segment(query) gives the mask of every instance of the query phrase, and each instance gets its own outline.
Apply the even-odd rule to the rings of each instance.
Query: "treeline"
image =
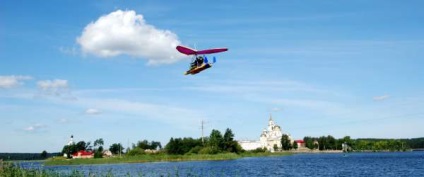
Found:
[[[162,150],[161,142],[143,140],[133,145],[132,149],[128,150],[127,153],[129,156],[133,156],[140,155],[148,153],[163,153],[176,155],[193,154],[213,154],[229,152],[238,153],[242,151],[241,147],[234,139],[234,135],[231,130],[232,129],[227,128],[223,136],[219,130],[212,130],[212,131],[209,137],[199,138],[197,139],[189,137],[181,138],[177,138],[171,137],[169,142],[165,146]]]
[[[189,138],[171,138],[165,148],[166,153],[171,154],[205,154],[230,153],[239,153],[243,151],[241,147],[238,142],[234,140],[234,135],[231,129],[227,128],[223,136],[220,131],[215,129],[211,132],[210,136],[203,139],[201,138],[197,139]]]
[[[51,157],[60,155],[60,153],[48,153],[45,151],[41,152],[43,153],[0,153],[0,159],[7,160],[43,160],[48,158]]]
[[[327,136],[313,137],[307,136],[303,139],[306,147],[310,149],[329,150],[335,150],[358,151],[403,151],[411,149],[415,149],[424,148],[424,138],[404,139],[377,139],[369,138],[351,139],[349,135],[342,138],[337,139],[330,135]],[[347,145],[345,149],[343,149],[343,144]]]
[[[64,146],[61,152],[63,154],[67,156],[67,158],[71,158],[74,153],[81,151],[86,151],[93,152],[94,154],[94,158],[102,158],[104,155],[104,149],[103,144],[104,146],[104,140],[101,138],[94,140],[94,142],[92,146],[90,141],[86,142],[85,141],[81,141],[67,145]],[[120,143],[114,143],[109,147],[109,151],[113,154],[118,154],[123,153],[124,148],[123,147]]]
[[[400,139],[405,142],[406,142],[406,143],[408,146],[409,147],[412,149],[424,149],[424,137],[420,138],[416,138],[408,139]]]

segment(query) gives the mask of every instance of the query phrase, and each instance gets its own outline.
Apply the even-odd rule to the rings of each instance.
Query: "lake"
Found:
[[[330,176],[397,176],[395,177],[404,176],[424,176],[424,152],[396,152],[374,153],[350,153],[345,155],[340,153],[334,154],[297,154],[288,156],[244,158],[235,160],[219,161],[173,162],[144,163],[130,164],[80,165],[82,166],[42,166],[40,161],[32,163],[26,162],[20,165],[25,168],[42,168],[68,174],[73,170],[77,170],[86,174],[93,173],[103,175],[110,173],[116,176],[212,176],[253,176],[257,177],[262,176]]]

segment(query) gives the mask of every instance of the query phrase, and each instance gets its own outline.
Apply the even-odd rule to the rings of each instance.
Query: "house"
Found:
[[[112,153],[110,150],[105,150],[102,152],[104,158],[105,157],[112,157],[113,154]]]
[[[94,154],[93,152],[89,152],[84,150],[81,150],[77,152],[73,154],[72,153],[72,158],[76,159],[77,158],[94,158]]]
[[[296,144],[297,142],[297,146],[298,148],[302,148],[306,147],[305,142],[302,140],[295,140]]]

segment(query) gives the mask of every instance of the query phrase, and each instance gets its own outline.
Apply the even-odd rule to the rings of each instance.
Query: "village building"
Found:
[[[111,151],[109,150],[104,150],[102,153],[103,157],[112,157],[113,155]]]
[[[72,157],[73,159],[82,158],[94,158],[94,154],[93,152],[89,152],[84,150],[82,150],[77,152],[73,154],[72,153]]]
[[[280,126],[276,124],[272,118],[271,114],[268,123],[268,127],[263,130],[260,136],[259,140],[255,140],[251,141],[251,140],[238,141],[238,142],[244,150],[253,150],[259,148],[264,148],[269,151],[273,152],[276,150],[281,150],[282,146],[281,143],[281,139],[283,135],[288,135],[288,136],[292,143],[293,141],[289,133],[283,133],[283,132]]]
[[[296,144],[297,142],[297,147],[300,148],[305,148],[306,146],[304,140],[295,140]]]
[[[73,135],[71,135],[69,142],[66,144],[69,146],[75,144],[73,140]],[[68,157],[66,152],[65,154],[64,152],[63,157],[67,158]],[[72,154],[71,155],[72,157]]]

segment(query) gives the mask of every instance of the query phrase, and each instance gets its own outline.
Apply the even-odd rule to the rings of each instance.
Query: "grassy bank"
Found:
[[[86,176],[82,173],[83,172],[73,171],[69,174],[65,175],[58,172],[51,171],[42,169],[24,169],[11,162],[0,162],[0,176],[3,177],[55,177],[66,176],[81,177]]]
[[[105,164],[128,163],[133,163],[156,162],[165,162],[188,161],[198,161],[221,160],[231,160],[246,157],[276,156],[288,155],[292,153],[245,153],[241,154],[229,153],[222,154],[217,154],[213,155],[207,154],[201,154],[179,155],[157,154],[148,154],[136,156],[132,156],[112,157],[108,158],[86,159],[67,159],[59,157],[51,158],[45,161],[44,165],[73,165],[96,164]]]

